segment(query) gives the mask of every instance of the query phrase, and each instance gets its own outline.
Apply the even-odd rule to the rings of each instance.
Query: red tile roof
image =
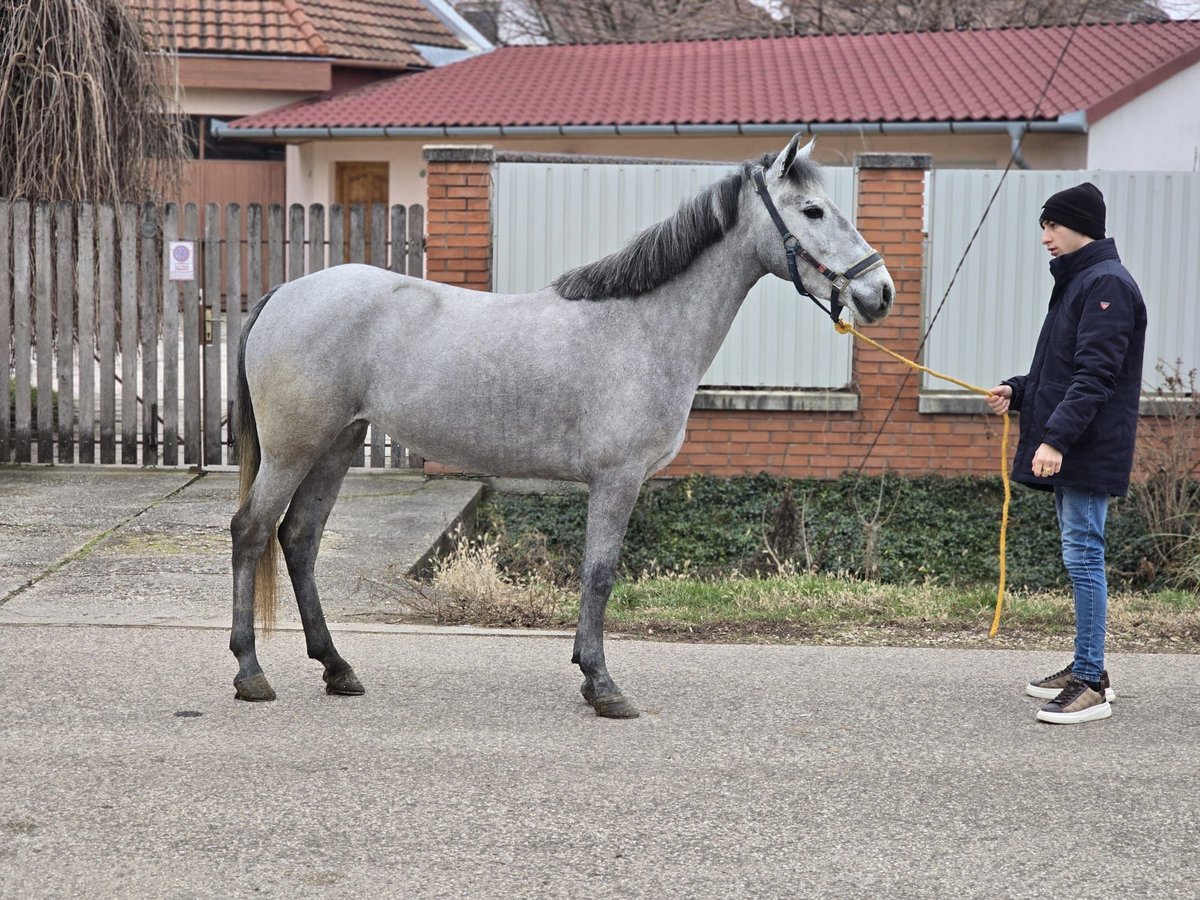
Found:
[[[1188,65],[1200,62],[1200,20],[1168,23],[1089,25],[1077,29],[1060,27],[608,45],[507,47],[439,69],[380,82],[329,99],[305,102],[236,121],[232,127],[472,127],[753,124],[1047,120],[1078,110],[1088,111],[1090,122]],[[1057,58],[1070,37],[1069,51],[1039,107],[1038,101]]]
[[[429,66],[413,48],[412,43],[461,48],[461,42],[418,0],[126,0],[132,9],[167,38],[167,42],[180,53],[201,53],[332,57],[349,62],[392,68]]]

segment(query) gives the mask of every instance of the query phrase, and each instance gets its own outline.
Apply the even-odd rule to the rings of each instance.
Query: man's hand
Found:
[[[1012,395],[1012,388],[1008,385],[1003,384],[992,388],[986,400],[992,412],[998,415],[1002,415],[1008,411],[1010,406]]]
[[[1032,472],[1037,477],[1051,477],[1059,472],[1061,468],[1063,456],[1061,452],[1045,443],[1041,443],[1035,452],[1032,464]]]

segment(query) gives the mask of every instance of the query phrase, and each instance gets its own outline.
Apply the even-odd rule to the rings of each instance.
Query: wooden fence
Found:
[[[341,262],[361,262],[420,277],[424,271],[423,207],[340,205],[289,208],[208,204],[202,211],[195,205],[69,205],[0,200],[0,335],[10,353],[8,386],[0,395],[0,461],[209,466],[237,464],[230,421],[243,313],[271,286]],[[419,469],[424,463],[373,427],[355,465]],[[176,241],[192,242],[196,278],[174,281],[170,276],[169,246]]]

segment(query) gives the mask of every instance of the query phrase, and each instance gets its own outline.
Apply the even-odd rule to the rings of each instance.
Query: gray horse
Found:
[[[794,137],[778,157],[766,156],[710,186],[614,254],[566,273],[542,291],[521,295],[486,294],[430,282],[363,265],[340,265],[277,287],[258,302],[247,318],[239,355],[238,414],[242,499],[233,523],[233,618],[230,648],[237,658],[236,697],[246,700],[273,700],[274,693],[256,658],[254,620],[269,630],[274,618],[276,534],[294,587],[310,657],[323,663],[327,693],[354,695],[364,691],[353,670],[335,649],[321,607],[313,574],[324,525],[370,423],[422,456],[479,473],[583,481],[589,488],[581,605],[572,658],[584,675],[581,693],[599,716],[628,719],[639,714],[607,672],[602,627],[624,534],[641,485],[680,451],[695,389],[713,359],[750,288],[766,273],[789,278],[789,261],[797,286],[836,305],[840,288],[859,321],[873,322],[886,315],[895,292],[886,268],[822,189],[819,169]]]

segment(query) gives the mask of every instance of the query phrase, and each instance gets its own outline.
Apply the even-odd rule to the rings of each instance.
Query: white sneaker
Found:
[[[1071,665],[1060,671],[1047,677],[1029,682],[1026,686],[1025,693],[1031,697],[1048,700],[1057,698],[1062,691],[1074,678]],[[1105,700],[1110,703],[1116,699],[1116,693],[1110,685],[1107,670],[1101,674],[1101,683],[1104,688]]]
[[[1075,724],[1107,718],[1112,715],[1112,709],[1104,694],[1077,680],[1072,680],[1055,699],[1041,708],[1036,716],[1039,721],[1057,724]]]

